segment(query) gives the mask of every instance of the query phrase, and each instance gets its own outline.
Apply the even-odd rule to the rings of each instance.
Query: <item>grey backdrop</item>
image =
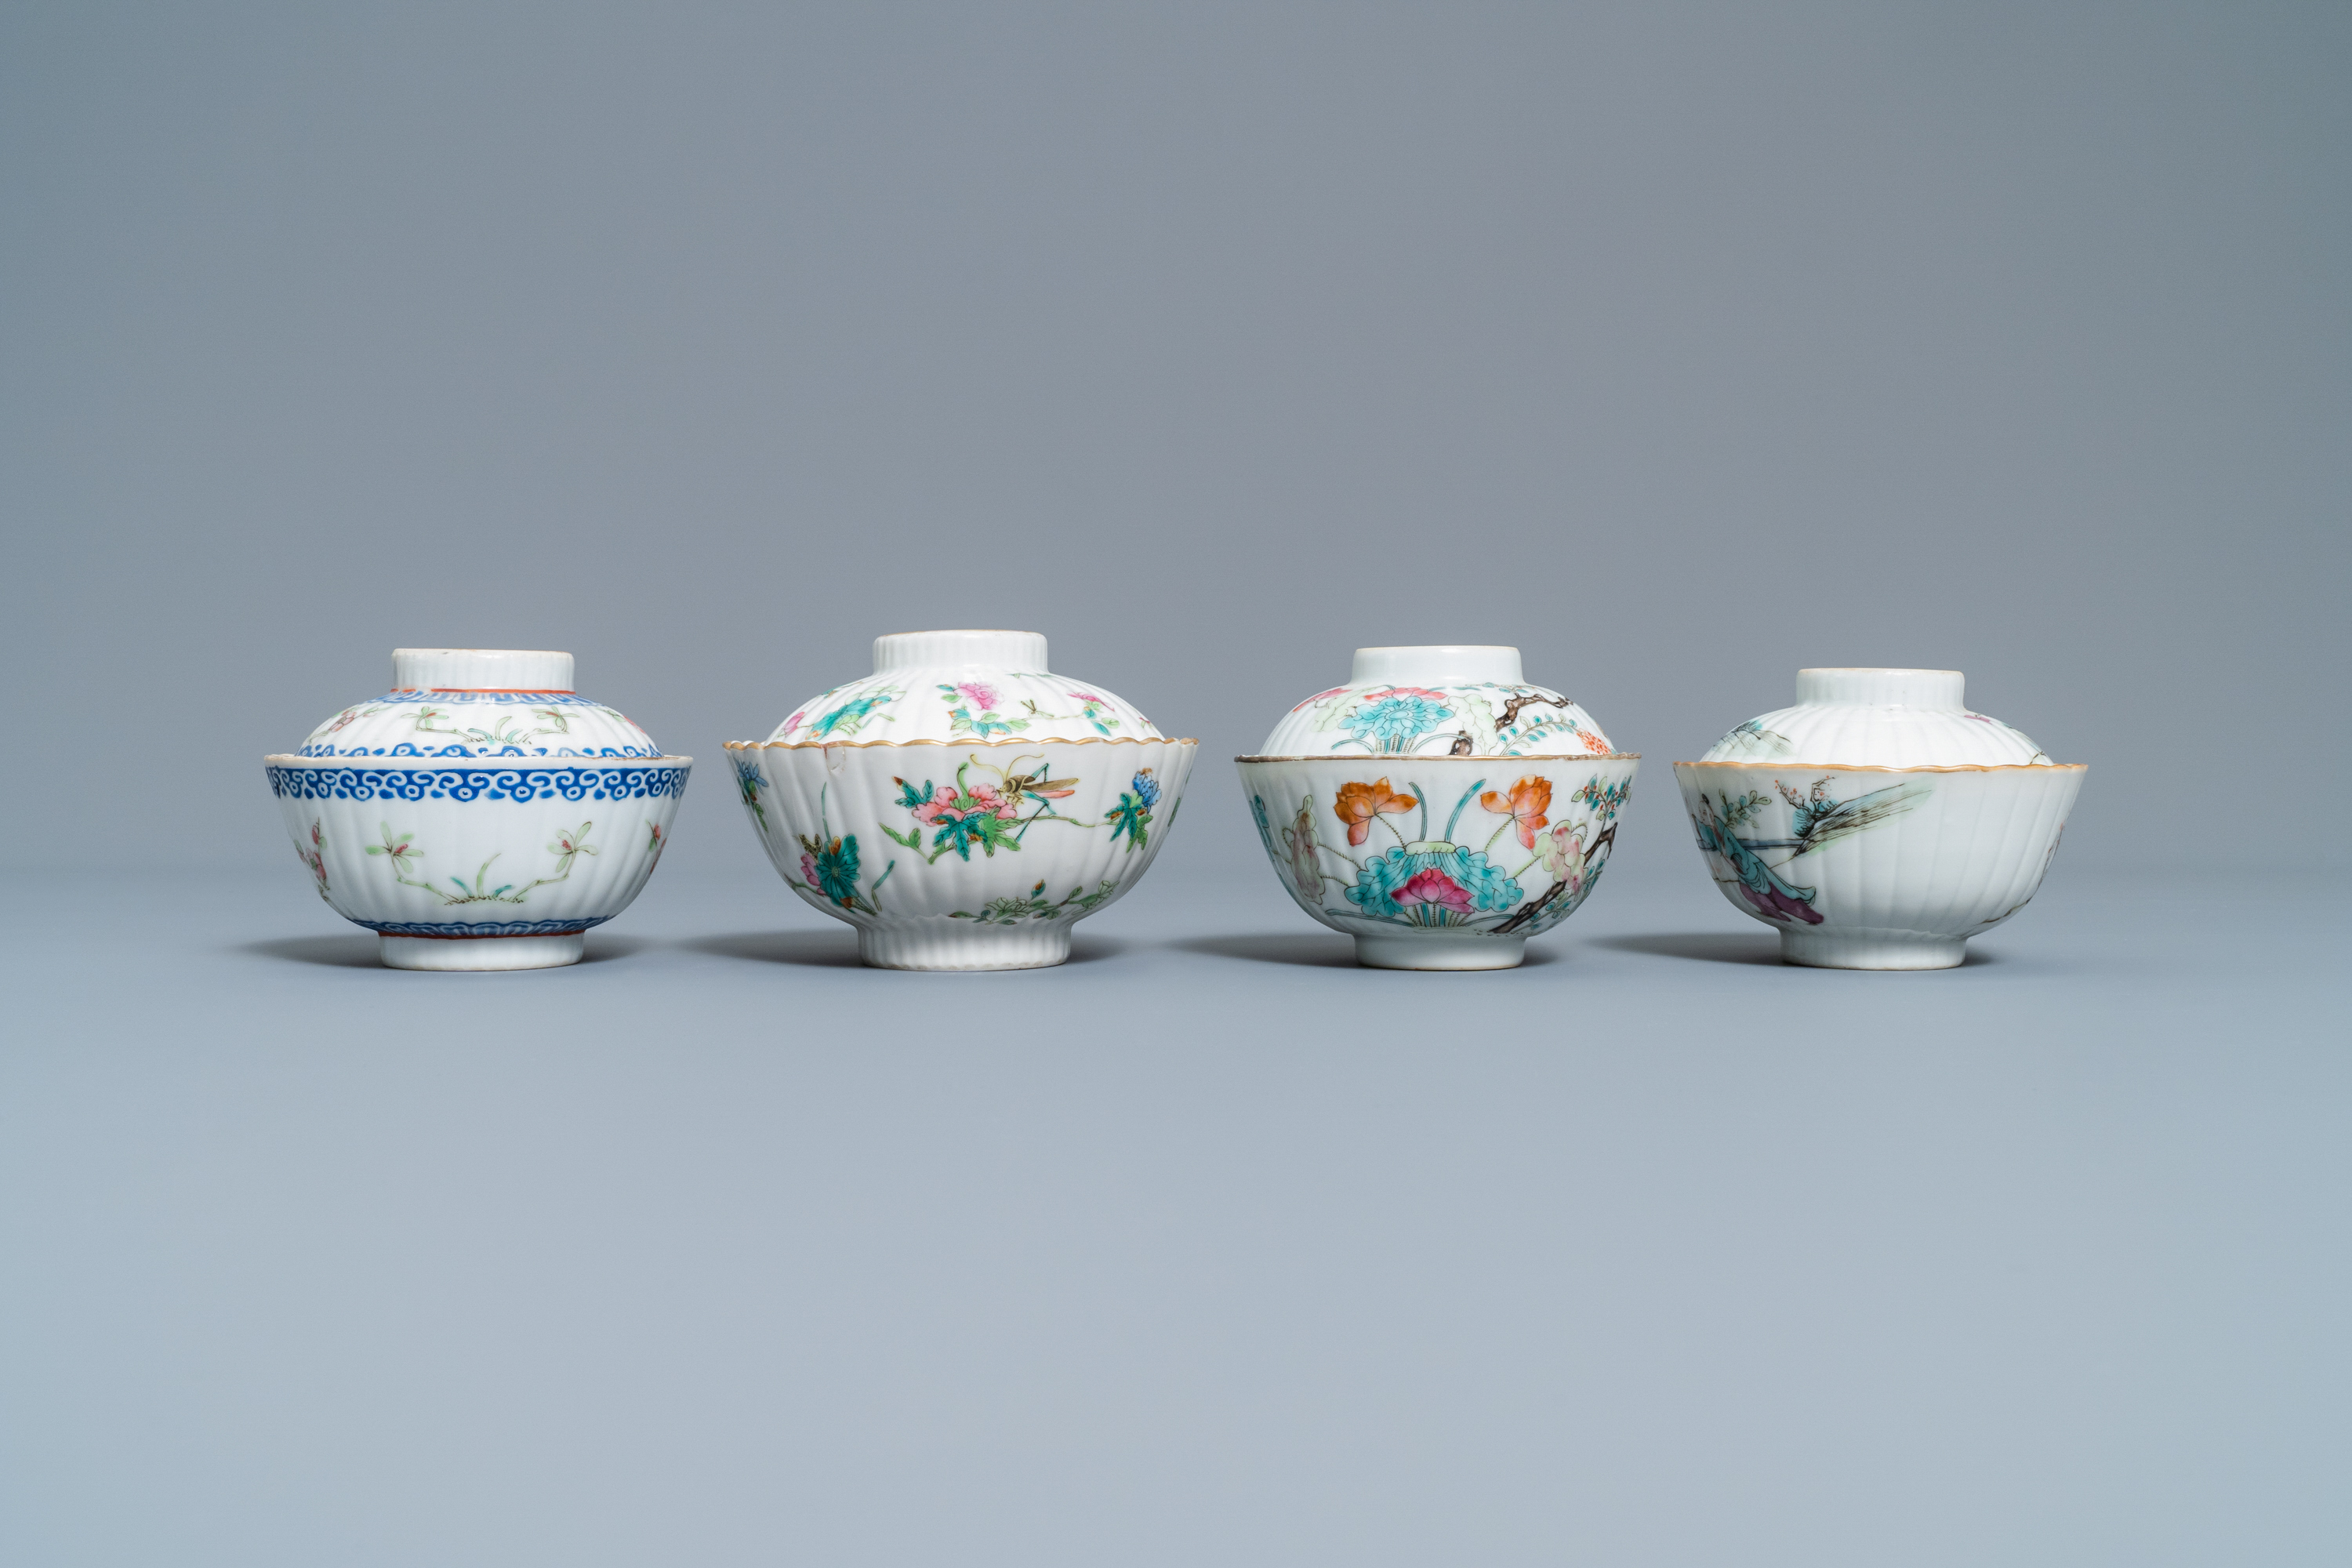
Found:
[[[0,9],[0,701],[21,756],[0,777],[0,1563],[50,1564],[1252,1564],[2326,1565],[2352,1561],[2352,1064],[2339,873],[2352,334],[2352,12],[2340,5],[763,7],[14,5]],[[1020,626],[1208,752],[1165,857],[1052,971],[960,977],[872,972],[757,858],[717,752],[860,669],[881,630]],[[387,681],[394,645],[565,647],[583,685],[703,761],[659,876],[574,969],[477,977],[385,972],[289,857],[258,759]],[[1267,874],[1225,763],[1368,642],[1507,640],[1648,758],[1603,888],[1518,971],[1449,977],[1357,971]],[[1892,976],[1795,970],[1707,884],[1663,765],[1787,696],[1805,663],[1958,666],[1975,702],[2094,770],[2047,889],[1952,972]]]
[[[2250,866],[2345,857],[2341,837],[2247,799],[2287,758],[2337,768],[2349,544],[2351,17],[2340,6],[1304,7],[11,7],[0,24],[0,457],[10,542],[4,617],[14,732],[81,748],[136,731],[170,804],[7,773],[12,864],[239,864],[282,852],[257,759],[387,680],[394,645],[551,646],[676,752],[763,734],[803,695],[864,671],[876,632],[971,624],[1044,629],[1059,667],[1112,687],[1212,757],[1171,864],[1248,861],[1253,844],[1224,764],[1367,642],[1505,641],[1658,764],[1785,700],[1800,665],[1879,663],[1962,668],[1973,702],[2094,770],[2066,862],[2145,865],[2179,843]],[[751,841],[708,770],[684,806],[673,866],[740,861]],[[1689,858],[1662,766],[1646,776],[1617,869]],[[2151,744],[2209,759],[2190,773],[2131,771]]]

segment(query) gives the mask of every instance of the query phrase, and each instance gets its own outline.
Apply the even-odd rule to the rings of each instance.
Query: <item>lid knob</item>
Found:
[[[1514,685],[1524,684],[1520,654],[1515,646],[1433,645],[1363,647],[1355,651],[1349,685],[1384,684],[1433,686],[1487,682]]]
[[[873,645],[875,674],[909,668],[977,666],[1010,672],[1041,673],[1048,670],[1046,639],[1042,634],[1020,631],[961,629],[884,635],[876,638]]]
[[[452,648],[404,648],[393,650],[394,690],[499,690],[571,693],[573,689],[573,657],[568,651]]]
[[[1964,677],[1961,671],[1948,670],[1866,668],[1801,668],[1796,680],[1796,699],[1800,704],[1844,704],[1906,707],[1927,710],[1958,711],[1963,710]]]

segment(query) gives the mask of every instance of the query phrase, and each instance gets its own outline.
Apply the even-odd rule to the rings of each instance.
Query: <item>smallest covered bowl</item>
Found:
[[[1306,699],[1276,725],[1261,753],[1235,759],[1264,848],[1293,900],[1319,923],[1354,938],[1359,963],[1373,967],[1425,970],[1501,969],[1521,963],[1527,939],[1560,923],[1589,897],[1610,857],[1639,756],[1616,752],[1590,715],[1561,693],[1524,682],[1517,647],[1433,645],[1357,649],[1349,684]]]
[[[2086,769],[2055,763],[2021,731],[1965,708],[1961,671],[1864,668],[1801,669],[1794,705],[1738,724],[1696,762],[1674,764],[1702,854],[1716,883],[1733,906],[1780,931],[1783,961],[1818,967],[1887,970],[1948,968],[1964,962],[1966,941],[2010,918],[2034,895],[2051,861]]]
[[[621,913],[642,889],[663,852],[692,759],[663,755],[648,735],[621,714],[575,693],[570,653],[537,650],[395,649],[394,691],[345,709],[315,730],[298,752],[265,758],[267,776],[298,853],[320,897],[343,917],[379,933],[382,962],[396,968],[472,971],[552,967],[580,961],[585,931]]]

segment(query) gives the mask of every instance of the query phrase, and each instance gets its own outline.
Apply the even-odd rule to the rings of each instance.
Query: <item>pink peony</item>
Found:
[[[992,711],[999,706],[1000,697],[993,688],[984,682],[974,681],[956,684],[955,689],[969,698],[975,707],[983,711]]]
[[[975,811],[992,814],[1001,819],[1013,820],[1018,816],[1019,799],[1017,795],[1008,798],[994,785],[982,784],[972,788],[970,793]]]
[[[917,819],[926,824],[932,824],[943,819],[950,821],[960,820],[966,814],[955,807],[956,793],[950,786],[942,785],[937,787],[931,798],[912,810]]]

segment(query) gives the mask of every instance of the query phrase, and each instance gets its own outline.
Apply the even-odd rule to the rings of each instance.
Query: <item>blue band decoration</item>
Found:
[[[431,690],[428,689],[396,690],[368,700],[373,703],[455,705],[478,703],[599,708],[606,706],[573,693],[466,689]],[[354,703],[353,708],[364,707],[366,703]]]
[[[444,938],[471,938],[575,934],[614,917],[608,915],[578,919],[530,921],[441,923],[412,921],[373,921],[350,917],[354,922],[382,934]]]
[[[312,744],[302,747],[294,754],[321,758],[384,756],[419,758],[453,757],[534,756],[635,758],[654,758],[662,754],[653,748],[605,747],[600,749],[528,747],[514,745],[469,747],[463,744],[422,747],[405,741],[391,747],[339,749],[331,744]]]
[[[300,767],[265,764],[273,795],[288,799],[508,801],[520,804],[549,799],[611,801],[682,796],[688,767],[593,767],[410,769],[342,766]]]

